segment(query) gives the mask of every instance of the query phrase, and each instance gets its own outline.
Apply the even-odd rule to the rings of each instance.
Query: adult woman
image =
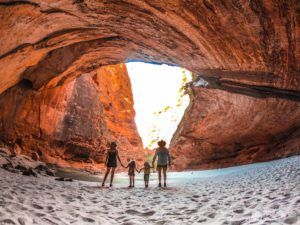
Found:
[[[117,145],[115,142],[111,142],[109,145],[109,149],[108,149],[106,157],[105,164],[107,167],[107,169],[102,183],[102,187],[106,186],[105,185],[105,182],[109,173],[111,172],[110,187],[112,187],[113,180],[116,167],[117,167],[117,158],[118,160],[122,166],[123,166],[119,156],[118,154]]]
[[[162,140],[158,142],[158,146],[159,146],[156,150],[152,163],[152,166],[154,166],[154,161],[155,163],[156,158],[158,158],[157,165],[157,169],[158,173],[159,185],[157,186],[161,187],[161,172],[163,169],[164,181],[164,187],[166,187],[166,179],[167,177],[166,172],[169,165],[170,168],[171,164],[171,158],[169,152],[169,151],[166,147],[165,148],[166,142]]]

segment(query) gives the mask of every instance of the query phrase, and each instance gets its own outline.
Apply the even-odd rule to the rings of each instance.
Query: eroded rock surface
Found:
[[[86,135],[93,142],[97,143],[97,134],[108,129],[118,130],[118,120],[114,121],[114,113],[102,108],[103,114],[98,111],[91,111],[88,117],[108,124],[106,128],[93,126],[93,121],[87,122],[87,126],[81,129],[85,117],[79,118],[74,122],[70,119],[64,120],[65,110],[76,111],[78,106],[68,106],[69,98],[82,108],[80,96],[76,101],[72,90],[83,85],[77,81],[70,82],[80,75],[92,72],[105,65],[121,63],[132,60],[178,65],[186,68],[195,74],[196,80],[203,78],[208,82],[208,86],[193,88],[194,97],[190,108],[178,130],[172,144],[175,157],[183,155],[187,162],[179,168],[187,168],[209,163],[213,167],[217,167],[222,157],[221,166],[270,159],[298,153],[299,112],[300,92],[299,59],[299,0],[284,1],[238,0],[231,1],[189,0],[123,0],[84,0],[80,1],[64,0],[60,1],[46,0],[19,1],[0,0],[0,93],[21,82],[30,90],[16,87],[8,91],[17,93],[10,97],[4,92],[6,109],[0,113],[10,112],[17,104],[24,110],[11,120],[1,122],[2,130],[8,133],[20,133],[26,127],[28,139],[45,137],[50,134],[62,141],[62,145],[69,142],[69,137]],[[50,113],[37,123],[38,112]],[[135,142],[129,127],[124,130],[131,138],[130,144]],[[108,99],[113,97],[102,93],[105,98],[104,106],[111,104]],[[96,93],[91,90],[85,90],[83,94],[89,96]],[[96,109],[101,107],[91,100],[90,104]],[[89,83],[93,82],[86,78],[77,78]],[[38,101],[43,101],[44,107],[38,107]],[[40,90],[38,98],[33,90]],[[46,97],[49,93],[55,100]],[[104,77],[101,82],[108,82]],[[71,125],[78,128],[69,129]]]
[[[219,90],[203,89],[199,87],[193,87],[194,98],[172,140],[172,152],[176,169],[181,169],[218,168],[236,165],[270,160],[293,155],[300,153],[300,106],[299,102],[272,98],[260,99]]]
[[[47,162],[58,164],[62,166],[71,166],[87,168],[94,167],[101,168],[105,159],[105,153],[108,141],[116,141],[119,145],[120,155],[123,160],[134,156],[137,160],[142,160],[144,155],[141,140],[138,136],[134,120],[135,111],[134,113],[132,94],[129,79],[125,65],[121,64],[120,65],[104,67],[88,74],[84,74],[78,77],[74,80],[59,87],[44,89],[40,91],[35,91],[28,87],[28,83],[24,81],[8,90],[0,96],[0,117],[1,121],[0,132],[1,139],[7,143],[11,143],[14,148],[20,148],[22,154],[37,157],[35,153],[38,153],[40,158]]]

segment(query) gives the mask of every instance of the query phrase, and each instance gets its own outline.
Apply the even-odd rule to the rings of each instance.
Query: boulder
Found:
[[[40,159],[40,157],[37,152],[32,152],[31,157],[31,159],[35,161],[39,161]]]
[[[37,173],[32,169],[31,168],[29,169],[25,169],[27,170],[23,171],[22,175],[27,176],[32,176],[37,177]]]
[[[11,156],[11,150],[10,152],[9,148],[5,147],[0,147],[0,158],[2,156],[3,157],[7,157]]]

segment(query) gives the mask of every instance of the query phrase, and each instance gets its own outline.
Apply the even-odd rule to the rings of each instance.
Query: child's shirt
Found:
[[[130,176],[135,174],[135,169],[136,165],[135,161],[131,161],[128,165],[129,171],[128,169],[128,173]]]
[[[151,168],[149,164],[150,163],[145,163],[144,166],[144,174],[149,175],[150,174],[150,170]]]

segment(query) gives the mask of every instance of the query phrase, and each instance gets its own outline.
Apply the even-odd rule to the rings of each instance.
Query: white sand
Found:
[[[157,189],[156,174],[152,174],[150,184],[151,188],[144,190],[142,180],[142,174],[137,176],[137,189],[127,189],[128,182],[125,174],[118,174],[114,188],[99,188],[97,183],[89,182],[59,182],[47,177],[36,178],[13,174],[0,169],[1,180],[0,185],[0,224],[138,224],[235,224],[300,224],[300,156],[270,162],[217,170],[176,173],[169,173],[170,180],[168,189]]]

